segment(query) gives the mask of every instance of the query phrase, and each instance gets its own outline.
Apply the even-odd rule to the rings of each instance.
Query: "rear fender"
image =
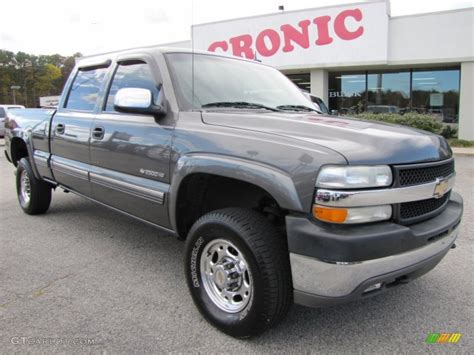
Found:
[[[28,152],[28,155],[32,169],[34,174],[37,179],[41,179],[41,175],[39,174],[36,163],[34,157],[34,150],[32,140],[32,129],[15,129],[11,131],[10,144],[10,153],[9,155],[12,159],[12,144],[15,139],[20,139],[24,142]]]

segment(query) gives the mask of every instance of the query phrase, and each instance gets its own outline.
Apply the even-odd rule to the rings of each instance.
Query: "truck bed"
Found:
[[[33,150],[38,150],[49,153],[50,152],[49,143],[49,129],[51,120],[56,110],[54,109],[21,109],[23,110],[10,111],[5,121],[5,143],[7,156],[11,159],[11,142],[16,138],[25,138],[24,135],[28,135],[27,139],[31,141]]]

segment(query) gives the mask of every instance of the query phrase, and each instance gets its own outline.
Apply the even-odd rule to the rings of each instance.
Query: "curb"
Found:
[[[467,148],[457,147],[453,147],[451,148],[454,154],[458,156],[474,156],[474,148]]]

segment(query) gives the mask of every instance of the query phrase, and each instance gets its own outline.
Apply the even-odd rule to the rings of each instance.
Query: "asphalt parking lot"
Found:
[[[474,190],[474,157],[457,157],[458,178],[456,188],[465,198],[465,213],[457,248],[451,251],[435,270],[410,284],[395,289],[378,297],[346,305],[322,309],[310,309],[294,305],[285,321],[278,327],[254,339],[243,341],[233,339],[217,331],[204,320],[194,306],[187,290],[182,267],[183,243],[147,226],[71,194],[56,191],[48,214],[41,216],[26,216],[19,208],[14,187],[13,165],[8,164],[3,154],[3,141],[0,142],[0,352],[91,352],[102,351],[126,353],[146,352],[281,353],[349,353],[426,352],[473,352],[474,304],[473,300]],[[433,332],[462,332],[459,344],[425,344],[426,335]],[[62,344],[53,339],[64,339]]]

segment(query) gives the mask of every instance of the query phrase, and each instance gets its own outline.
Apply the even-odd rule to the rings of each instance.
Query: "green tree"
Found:
[[[61,70],[57,66],[48,63],[43,66],[41,71],[36,80],[34,87],[37,91],[40,96],[49,96],[58,93],[54,91],[57,89],[56,81],[62,77]]]
[[[14,53],[10,51],[0,50],[0,104],[7,104],[13,102],[11,86],[20,86],[20,90],[15,91],[16,102],[24,105],[28,107],[36,107],[40,96],[59,95],[70,73],[74,67],[76,58],[83,56],[79,53],[76,53],[72,56],[63,56],[58,54],[50,55],[34,55],[23,52]]]

